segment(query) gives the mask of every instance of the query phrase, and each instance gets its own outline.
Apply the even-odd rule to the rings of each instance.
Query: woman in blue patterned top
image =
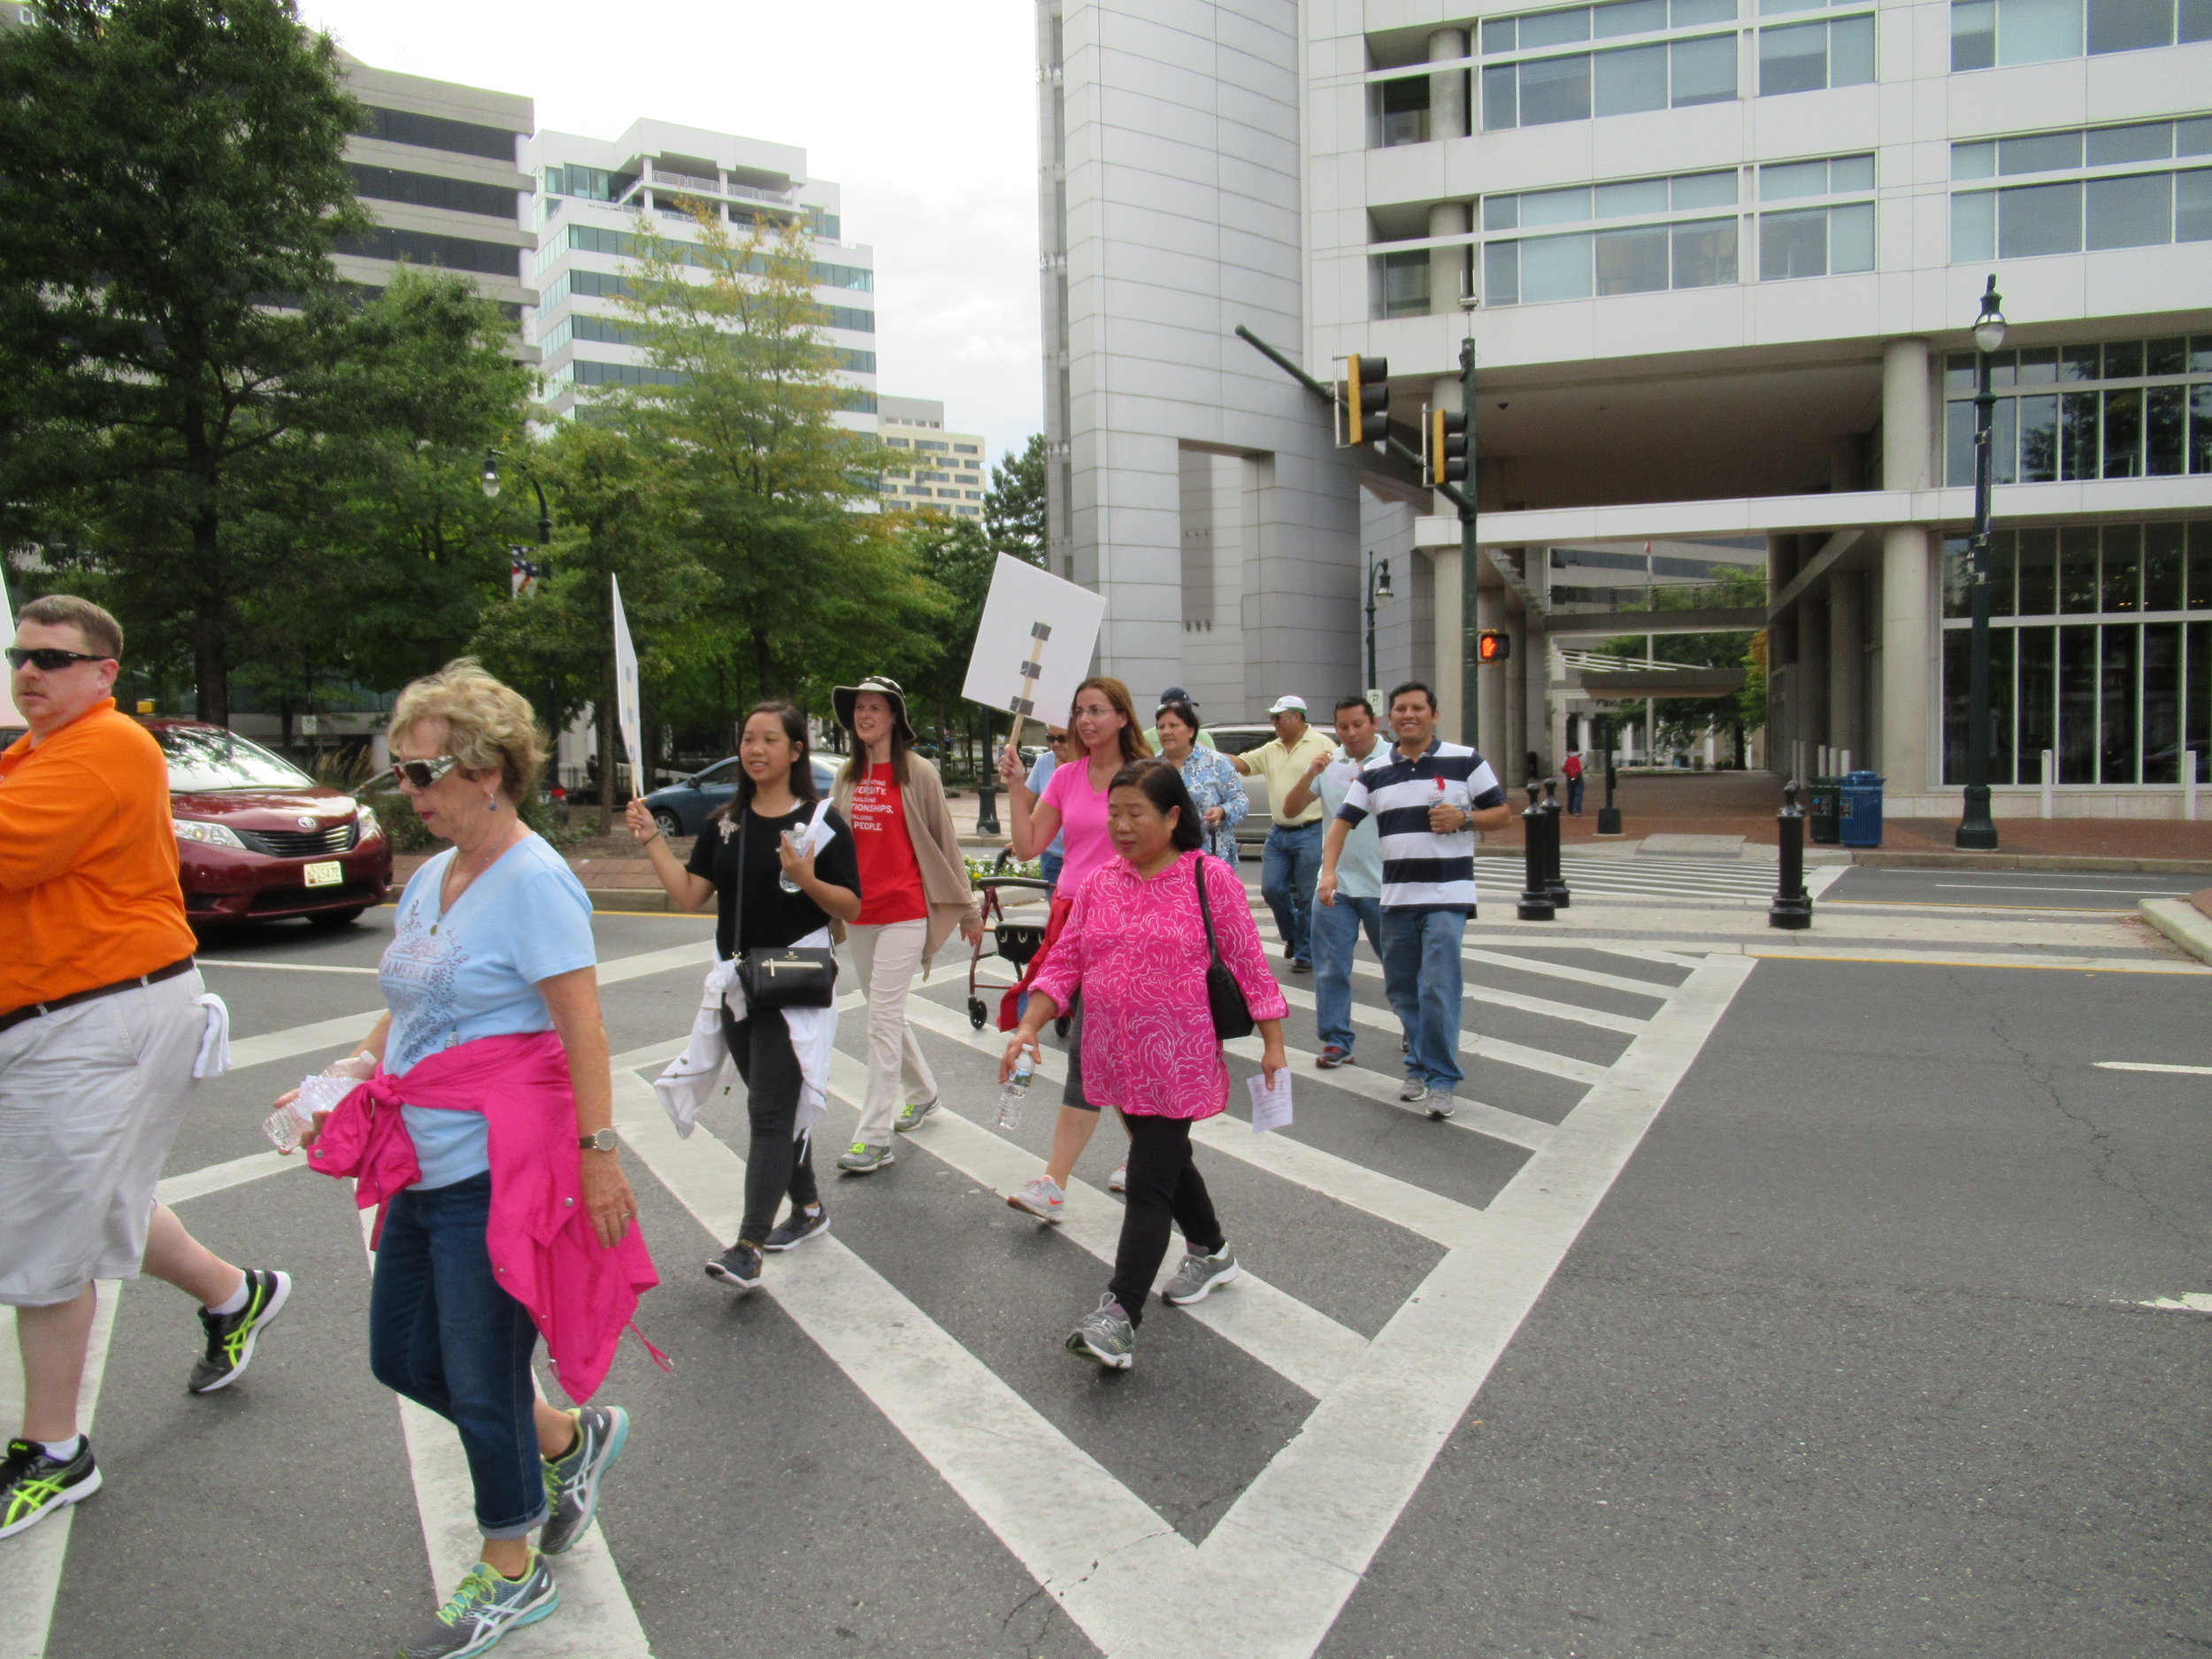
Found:
[[[1250,809],[1243,780],[1227,757],[1197,741],[1202,726],[1194,708],[1187,701],[1164,704],[1156,716],[1162,757],[1177,767],[1203,820],[1205,849],[1236,867],[1238,857],[1234,830]]]

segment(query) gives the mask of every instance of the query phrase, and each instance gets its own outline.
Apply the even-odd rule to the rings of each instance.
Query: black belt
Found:
[[[0,1033],[18,1025],[67,1007],[178,977],[196,968],[195,959],[189,956],[146,974],[102,987],[87,989],[42,1002],[23,1006],[0,1016]]]

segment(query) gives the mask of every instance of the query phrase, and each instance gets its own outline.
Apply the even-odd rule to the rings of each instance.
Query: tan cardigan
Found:
[[[981,910],[957,837],[939,773],[930,761],[910,752],[907,758],[908,779],[902,791],[908,827],[929,909],[924,962],[925,975],[940,946],[963,924],[981,922]],[[854,783],[841,765],[831,803],[849,824]]]

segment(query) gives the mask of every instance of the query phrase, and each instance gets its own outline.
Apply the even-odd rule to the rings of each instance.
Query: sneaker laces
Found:
[[[491,1604],[497,1600],[500,1585],[518,1582],[507,1580],[487,1562],[480,1561],[463,1579],[452,1596],[437,1615],[439,1621],[449,1626],[455,1625],[478,1607]]]

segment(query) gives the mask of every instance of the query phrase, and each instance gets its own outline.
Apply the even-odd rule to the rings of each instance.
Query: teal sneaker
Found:
[[[545,1555],[565,1554],[590,1526],[599,1501],[601,1479],[623,1452],[630,1425],[626,1411],[616,1406],[592,1406],[568,1412],[577,1429],[577,1441],[563,1458],[543,1460],[549,1514],[540,1536],[539,1549]]]
[[[7,1443],[4,1461],[0,1463],[0,1538],[13,1536],[98,1491],[104,1480],[92,1455],[88,1437],[80,1437],[79,1450],[66,1460],[52,1458],[40,1443],[15,1439]]]
[[[424,1634],[399,1650],[400,1659],[461,1659],[488,1651],[512,1631],[542,1620],[557,1609],[559,1595],[541,1553],[533,1549],[528,1570],[520,1580],[509,1580],[483,1561],[475,1563]]]

